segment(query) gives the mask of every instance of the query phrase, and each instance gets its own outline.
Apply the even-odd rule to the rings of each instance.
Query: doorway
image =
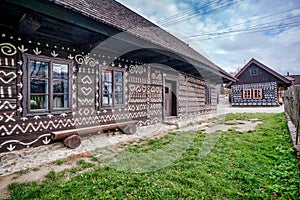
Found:
[[[166,80],[165,85],[164,102],[165,116],[168,117],[173,116],[177,116],[177,86],[176,81],[172,81]]]

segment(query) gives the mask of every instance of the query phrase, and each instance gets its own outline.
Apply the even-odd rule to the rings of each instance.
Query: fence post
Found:
[[[300,86],[291,86],[284,94],[284,105],[285,111],[288,115],[290,119],[294,125],[296,129],[296,132],[295,145],[298,145],[299,141],[300,127]]]
[[[300,86],[296,87],[295,88],[294,94],[295,96],[295,108],[294,110],[296,118],[295,118],[296,134],[296,140],[295,144],[298,145],[299,140],[300,124]]]

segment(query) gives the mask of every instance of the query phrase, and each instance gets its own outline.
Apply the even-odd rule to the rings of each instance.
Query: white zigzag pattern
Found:
[[[40,122],[36,128],[32,123],[29,123],[24,129],[18,124],[17,124],[9,131],[4,125],[0,126],[0,131],[3,130],[7,134],[5,135],[10,135],[17,129],[19,129],[22,133],[26,133],[30,128],[35,132],[42,128],[45,129],[49,129],[50,125],[52,125],[55,129],[59,127],[60,126],[67,127],[69,125],[74,125],[70,119],[68,119],[65,124],[63,121],[64,120],[60,120],[56,123],[52,122],[54,121],[49,121],[47,125],[44,125],[43,122]]]
[[[92,124],[96,124],[97,121],[99,124],[99,120],[98,116],[93,116],[95,117],[90,117],[76,118],[74,121],[74,125],[76,126],[80,125],[79,126],[83,125]]]
[[[21,142],[20,140],[10,140],[3,142],[0,146],[1,149],[3,145],[11,143],[16,143],[26,146],[30,145],[36,142],[41,138],[44,137],[48,137],[52,135],[50,134],[45,134],[43,135],[42,135],[35,139],[35,140],[28,143]]]
[[[90,117],[76,118],[75,116],[74,124],[75,126],[88,125],[101,123],[106,122],[122,120],[127,119],[133,119],[147,116],[147,112],[141,112],[137,113],[121,113],[108,115],[102,116],[94,116]]]
[[[9,108],[14,109],[16,108],[16,105],[9,104],[11,103],[7,101],[6,101],[0,106],[0,110],[5,107],[6,104]]]
[[[78,100],[81,104],[82,105],[91,105],[95,102],[94,101],[93,99],[78,99]]]

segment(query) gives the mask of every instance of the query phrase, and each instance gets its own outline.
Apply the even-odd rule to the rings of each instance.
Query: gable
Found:
[[[235,83],[238,84],[246,84],[250,83],[269,82],[281,82],[281,80],[280,80],[272,74],[263,69],[254,63],[252,63],[246,70],[241,73],[238,79],[240,80]]]
[[[279,87],[287,87],[291,85],[291,81],[287,79],[273,70],[258,61],[253,58],[234,76],[239,80],[234,83],[232,82],[226,85],[227,88],[230,88],[232,84],[233,85],[248,84],[254,83],[269,82],[275,82],[277,83]]]

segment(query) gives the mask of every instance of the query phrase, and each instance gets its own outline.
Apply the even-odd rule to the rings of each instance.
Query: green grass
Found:
[[[59,166],[65,163],[66,161],[66,159],[58,159],[60,160],[55,160],[54,163]]]
[[[178,132],[169,134],[159,139],[142,140],[138,145],[128,145],[123,147],[128,153],[155,153],[160,149],[177,150],[170,148],[165,148],[177,139],[187,140],[192,138],[192,142],[180,157],[167,166],[161,169],[142,173],[130,173],[118,170],[112,167],[96,165],[92,170],[78,175],[67,181],[62,181],[59,174],[52,171],[47,175],[47,179],[41,185],[35,182],[9,185],[12,193],[11,199],[299,199],[300,175],[295,154],[291,147],[291,142],[285,119],[283,114],[227,114],[224,121],[237,120],[244,120],[257,118],[263,123],[257,126],[254,131],[238,132],[233,128],[226,132],[215,132],[207,139],[206,134],[200,131],[196,132]],[[213,149],[205,156],[199,156],[204,149],[203,144],[213,144],[217,140]],[[93,165],[81,160],[77,164],[83,167],[92,167]],[[162,155],[162,159],[169,159],[168,154],[172,154],[171,150]],[[175,148],[183,148],[180,142]],[[92,161],[101,162],[98,157]]]

